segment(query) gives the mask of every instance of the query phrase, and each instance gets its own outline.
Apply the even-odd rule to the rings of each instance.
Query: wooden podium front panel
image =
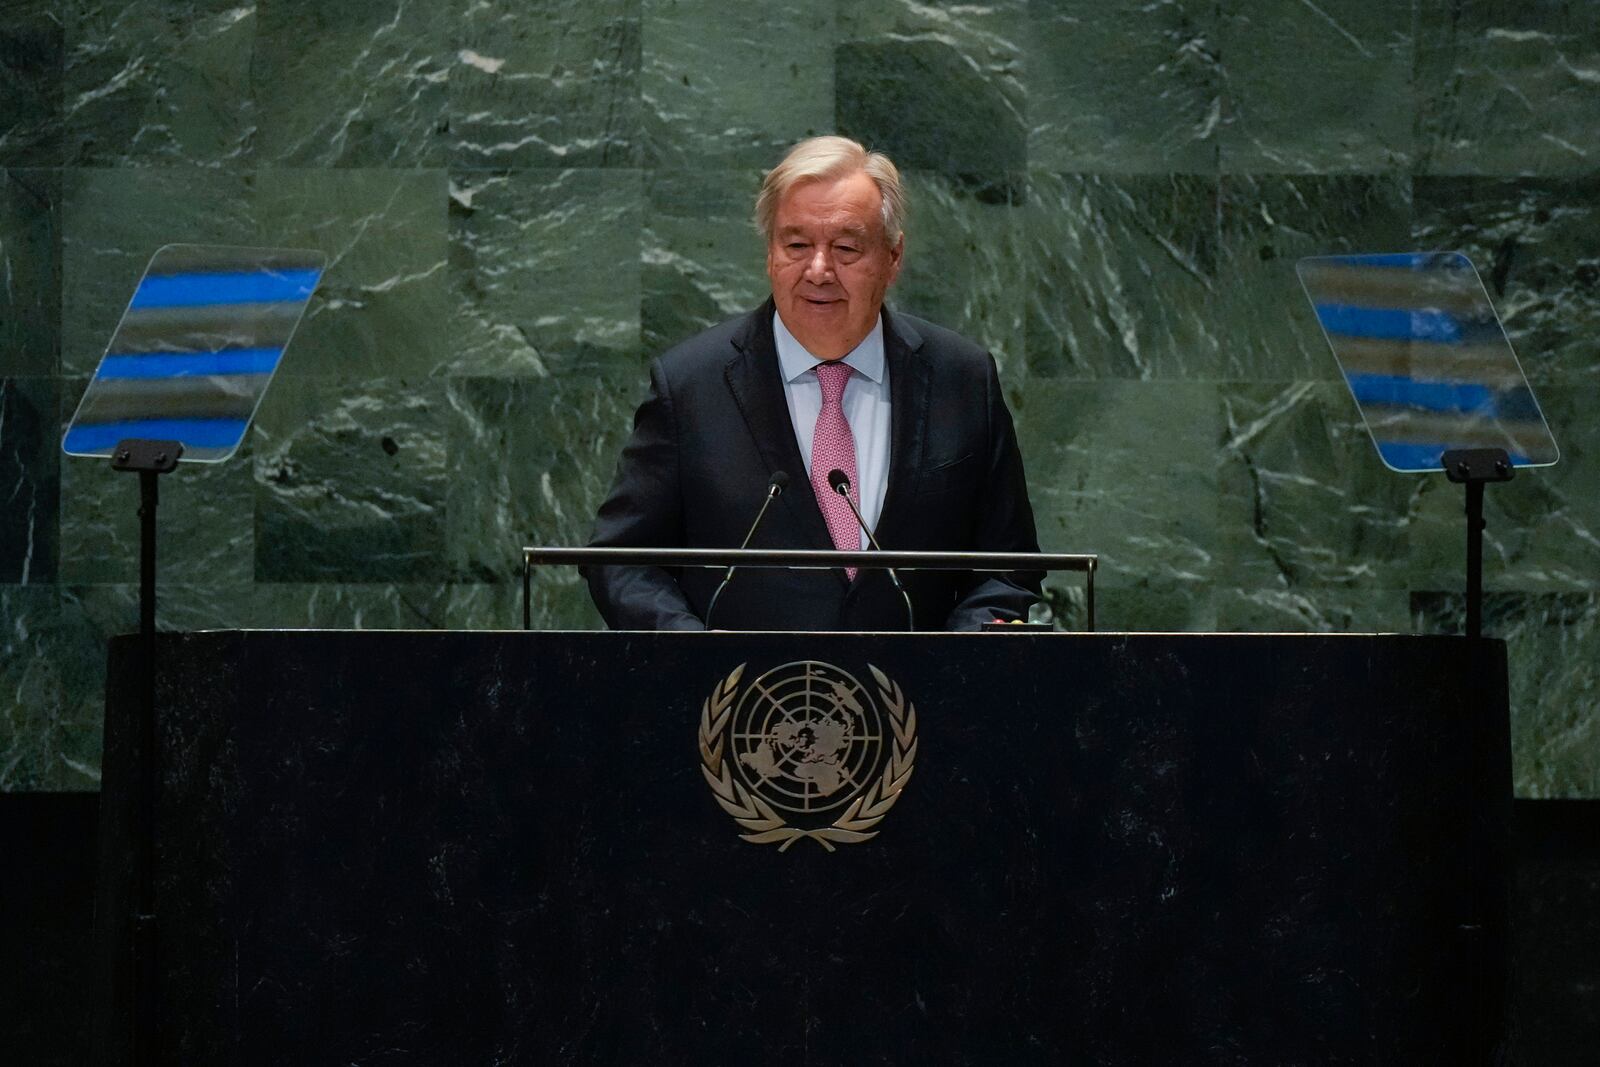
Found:
[[[1471,1062],[1489,1059],[1502,1034],[1508,765],[1504,649],[1499,643],[1401,636],[1096,635],[896,635],[244,632],[174,635],[161,640],[158,851],[162,1050],[170,1062],[303,1063],[796,1062]],[[783,666],[809,661],[828,665],[881,696],[876,668],[915,712],[914,770],[870,841],[752,844],[716,800],[701,763],[702,708],[743,664],[736,690]],[[132,801],[131,697],[110,693],[104,798],[112,825]],[[127,908],[127,836],[106,852],[107,937]],[[112,678],[127,677],[137,642],[114,641]]]

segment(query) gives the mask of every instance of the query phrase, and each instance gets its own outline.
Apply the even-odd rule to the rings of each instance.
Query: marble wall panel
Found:
[[[249,81],[258,116],[254,147],[257,164],[268,166],[432,167],[446,164],[448,152],[447,94],[458,5],[412,0],[346,0],[337,4],[309,0],[274,0],[261,5]]]
[[[1600,325],[1596,282],[1600,269],[1593,247],[1600,221],[1593,204],[1600,189],[1594,177],[1493,178],[1469,177],[1417,177],[1414,240],[1419,247],[1460,248],[1473,258],[1562,451],[1561,461],[1551,469],[1522,472],[1512,484],[1492,486],[1486,493],[1486,584],[1533,591],[1594,591],[1600,584],[1600,559],[1595,552],[1600,482],[1587,458],[1594,450],[1595,383],[1600,377],[1600,349],[1593,342]],[[1452,587],[1460,566],[1459,488],[1440,485],[1420,500],[1414,522],[1412,574],[1423,588]]]
[[[1278,632],[1358,632],[1413,633],[1408,589],[1308,585],[1290,588],[1282,585],[1249,587],[1225,583],[1218,587],[1214,629],[1229,632],[1269,633]]]
[[[1415,179],[1416,215],[1412,240],[1417,247],[1462,250],[1474,260],[1526,374],[1541,398],[1549,387],[1600,383],[1600,249],[1600,172],[1583,177],[1531,178],[1423,177]]]
[[[982,185],[1006,177],[1020,178],[1027,165],[1028,122],[1022,44],[1028,30],[1025,0],[1005,0],[984,5],[926,4],[911,0],[856,0],[838,5],[838,43],[835,55],[835,99],[833,122],[837,131],[889,154],[900,167],[974,176]]]
[[[456,25],[454,58],[449,79],[450,166],[455,169],[557,166],[566,168],[638,166],[641,156],[641,0],[492,0],[466,5]]]
[[[449,563],[460,580],[503,586],[516,592],[512,599],[496,594],[452,601],[452,624],[494,628],[520,625],[521,548],[530,545],[581,545],[589,539],[596,510],[608,491],[633,410],[646,389],[643,373],[631,368],[611,374],[574,374],[536,379],[452,378],[449,394],[453,415],[451,452],[459,473],[449,491]],[[593,629],[601,622],[573,568],[540,568],[534,573],[538,618],[543,627]]]
[[[1151,582],[1202,588],[1213,582],[1219,548],[1216,453],[1222,434],[1216,385],[1197,382],[1074,381],[1031,379],[1024,409],[1019,415],[1019,432],[1042,549],[1100,554],[1099,583],[1109,590]],[[1170,629],[1173,623],[1153,623],[1156,629]]]
[[[1416,58],[1417,116],[1420,144],[1419,168],[1427,174],[1531,175],[1592,174],[1600,164],[1600,144],[1596,137],[1596,86],[1600,81],[1600,6],[1563,0],[1526,0],[1514,4],[1485,0],[1418,0],[1418,45]]]
[[[1320,4],[1309,0],[1222,0],[1217,38],[1225,75],[1224,125],[1219,135],[1221,169],[1226,173],[1376,173],[1407,170],[1414,154],[1412,81],[1415,47],[1413,3]]]
[[[988,349],[998,362],[1009,384],[1019,382],[1024,373],[1024,326],[1027,265],[1022,223],[1026,210],[1019,197],[988,196],[971,182],[938,173],[909,172],[904,177],[909,202],[905,256],[901,273],[889,296],[891,306],[929,319],[957,331]],[[1012,183],[1003,180],[990,186],[1002,192]]]
[[[672,169],[769,167],[788,145],[808,135],[830,132],[834,122],[834,20],[830,5],[728,4],[710,0],[642,0],[641,92],[643,108],[644,161],[647,165]]]
[[[0,583],[47,584],[56,581],[59,545],[58,526],[59,467],[60,463],[57,379],[41,378],[0,378]]]
[[[238,624],[228,621],[247,614],[254,583],[237,580],[207,583],[189,578],[182,567],[181,552],[168,552],[165,546],[160,555],[156,604],[157,627],[163,630],[213,629]],[[137,631],[139,623],[140,588],[135,575],[135,581],[62,586],[64,604],[103,640],[113,635]]]
[[[1154,4],[1139,0],[1031,0],[1023,43],[1029,102],[1028,161],[1032,167],[1068,172],[1115,173],[1216,173],[1224,80],[1217,39],[1217,5],[1211,0],[1174,0]]]
[[[215,625],[267,628],[302,627],[344,629],[437,629],[445,627],[451,587],[433,582],[418,584],[362,583],[358,584],[259,582],[236,588],[206,590],[218,599],[219,616],[226,621]]]
[[[98,789],[102,729],[105,637],[56,585],[0,585],[0,726],[0,791]]]
[[[641,176],[637,170],[536,170],[509,172],[461,172],[452,177],[450,188],[450,283],[453,323],[443,370],[450,375],[530,375],[590,373],[616,364],[636,364],[640,329],[640,236],[643,217]]]
[[[1407,249],[1411,238],[1412,195],[1410,179],[1402,175],[1226,175],[1220,180],[1218,256],[1215,300],[1208,306],[1210,328],[1218,333],[1219,373],[1223,378],[1274,381],[1338,379],[1341,374],[1295,273],[1295,261],[1308,255]]]
[[[278,381],[258,412],[254,446],[254,578],[259,582],[399,583],[442,582],[450,577],[445,557],[446,508],[449,478],[448,404],[444,382],[438,379],[308,378]]]
[[[257,241],[270,246],[320,249],[328,255],[327,269],[278,373],[278,378],[330,376],[340,378],[422,376],[437,372],[448,361],[451,305],[448,282],[447,179],[444,170],[308,169],[261,170],[254,178],[253,212],[257,221]]]
[[[61,256],[61,172],[54,169],[4,169],[0,171],[0,276],[6,284],[0,285],[0,375],[53,375],[59,371],[60,346]]]
[[[1218,589],[1212,584],[1155,575],[1111,577],[1103,574],[1096,578],[1096,632],[1215,632],[1218,627]],[[1068,572],[1051,577],[1045,584],[1046,600],[1058,629],[1085,630],[1086,613],[1083,575]]]
[[[251,208],[252,175],[226,170],[123,168],[72,168],[63,172],[62,215],[62,374],[85,379],[93,374],[152,254],[164,244],[179,242],[255,245],[258,233]]]
[[[1185,175],[1123,176],[1057,174],[1034,171],[1025,225],[1029,283],[1026,294],[1026,347],[1028,374],[1035,377],[1214,380],[1219,368],[1221,339],[1212,314],[1219,283],[1216,273],[1216,179]]]
[[[1404,590],[1407,586],[1409,558],[1409,506],[1418,486],[1415,476],[1398,476],[1381,465],[1344,383],[1299,381],[1283,383],[1229,383],[1221,388],[1222,438],[1214,453],[1219,467],[1218,526],[1225,585],[1251,591],[1271,590],[1298,593],[1312,601],[1324,599],[1330,590]]]
[[[262,582],[253,580],[208,582],[189,580],[180,573],[175,577],[162,576],[157,596],[157,625],[163,630],[255,628],[305,628],[430,629],[443,626],[450,586],[432,584]],[[138,629],[139,587],[132,582],[62,588],[70,603],[83,612],[103,638]]]
[[[765,264],[765,244],[753,225],[753,205],[762,178],[759,170],[655,171],[646,174],[646,221],[641,252],[641,341],[647,359],[704,329],[760,304],[769,293]]]
[[[0,99],[6,103],[0,114],[0,166],[59,166],[63,161],[63,143],[61,123],[64,70],[64,30],[60,19],[46,9],[18,3],[7,7],[7,16],[0,28]]]
[[[66,44],[63,110],[66,161],[82,166],[147,165],[233,165],[248,161],[254,153],[258,119],[250,82],[253,51],[257,36],[257,6],[230,0],[125,0],[115,3],[60,4]]]
[[[521,587],[519,583],[477,584],[457,584],[448,587],[445,616],[447,628],[454,629],[514,630],[522,628]],[[533,629],[600,629],[604,627],[589,601],[587,589],[574,572],[558,580],[548,574],[538,578],[532,597]],[[583,611],[589,611],[592,624],[583,624],[571,620],[584,618]]]

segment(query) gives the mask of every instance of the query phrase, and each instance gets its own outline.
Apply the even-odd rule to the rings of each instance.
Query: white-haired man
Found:
[[[844,137],[816,137],[800,143],[766,176],[756,206],[757,223],[765,238],[772,296],[762,307],[683,342],[652,363],[650,393],[640,408],[591,543],[597,546],[736,547],[741,543],[776,471],[796,482],[772,505],[749,545],[758,548],[863,548],[865,538],[828,480],[832,470],[844,470],[864,520],[885,550],[1039,551],[1020,454],[993,360],[984,350],[950,331],[883,307],[904,257],[905,194],[893,162]],[[905,604],[882,571],[746,570],[717,599],[712,625],[720,629],[880,630],[905,628]],[[700,629],[722,574],[715,570],[612,567],[586,571],[592,596],[608,624],[614,629]],[[1021,618],[1038,595],[1039,575],[992,576],[925,570],[901,575],[921,629],[974,629],[987,620]]]

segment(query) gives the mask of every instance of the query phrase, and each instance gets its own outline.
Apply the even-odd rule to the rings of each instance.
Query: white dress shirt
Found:
[[[868,527],[875,530],[881,514],[887,487],[890,446],[890,393],[881,316],[863,341],[842,359],[853,368],[840,404],[855,442],[857,465],[856,488],[863,519]],[[815,424],[822,405],[821,388],[814,370],[820,362],[796,339],[774,311],[773,329],[790,417],[809,480]],[[869,547],[863,534],[861,548]]]

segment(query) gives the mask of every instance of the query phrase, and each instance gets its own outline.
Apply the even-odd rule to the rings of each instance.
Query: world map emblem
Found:
[[[877,836],[876,827],[898,800],[914,768],[917,744],[915,709],[895,682],[870,663],[871,688],[842,668],[814,659],[781,664],[742,686],[747,664],[739,664],[703,702],[698,743],[703,773],[717,801],[744,832],[741,839],[754,844],[778,844],[780,852],[807,837],[833,852],[838,844],[858,844]]]

